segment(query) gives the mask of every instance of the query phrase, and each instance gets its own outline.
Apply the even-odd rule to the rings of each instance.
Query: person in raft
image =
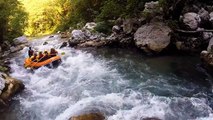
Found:
[[[37,58],[36,58],[38,62],[44,61],[43,60],[44,56],[41,51],[38,53],[38,54]]]
[[[44,54],[43,60],[45,61],[46,60],[50,58],[50,57],[49,53],[45,50],[43,54]]]
[[[53,57],[57,55],[59,53],[53,48],[50,49],[50,55],[49,53],[50,57]]]
[[[31,47],[29,47],[28,54],[29,57],[33,56],[34,52]]]
[[[43,53],[40,51],[38,54],[38,56],[35,52],[32,56],[31,54],[30,60],[31,58],[31,61],[37,62],[41,62],[46,60],[57,55],[59,53],[53,48],[52,47],[49,54],[47,51],[43,51],[45,52]]]
[[[34,53],[33,56],[30,57],[31,61],[36,62],[37,62],[37,58],[36,60],[37,56],[37,53]]]

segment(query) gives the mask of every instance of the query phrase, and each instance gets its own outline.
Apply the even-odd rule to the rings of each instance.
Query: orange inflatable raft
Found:
[[[40,62],[34,62],[30,60],[32,59],[28,58],[25,59],[25,63],[24,64],[25,68],[38,68],[49,64],[55,61],[60,60],[61,60],[61,57],[59,56],[56,56],[52,57],[44,61]]]

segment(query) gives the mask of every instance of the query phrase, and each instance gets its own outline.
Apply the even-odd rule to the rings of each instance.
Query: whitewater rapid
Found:
[[[15,116],[17,120],[68,120],[70,117],[90,112],[100,112],[104,114],[107,120],[140,120],[149,117],[155,117],[164,120],[185,120],[189,119],[206,120],[213,120],[213,111],[210,105],[211,104],[208,98],[208,94],[205,93],[205,89],[198,92],[193,92],[197,89],[203,88],[196,84],[188,82],[179,77],[169,73],[161,74],[155,70],[166,71],[170,71],[171,68],[166,68],[162,70],[160,64],[159,67],[153,70],[149,63],[142,60],[136,63],[131,58],[140,59],[140,57],[128,55],[126,56],[115,56],[107,58],[87,52],[67,47],[60,49],[59,35],[51,38],[46,37],[35,40],[32,41],[31,45],[37,50],[47,50],[53,47],[57,49],[59,53],[65,53],[65,55],[61,55],[62,59],[62,63],[59,67],[52,69],[46,67],[42,67],[34,71],[31,71],[24,69],[23,64],[25,50],[23,50],[11,60],[12,76],[23,81],[26,87],[24,91],[19,95],[15,99],[17,103],[14,107]],[[48,45],[41,45],[47,40]],[[191,84],[195,87],[190,86]]]

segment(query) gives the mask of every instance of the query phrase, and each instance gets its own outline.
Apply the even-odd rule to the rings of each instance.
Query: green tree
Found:
[[[12,42],[12,39],[19,36],[23,34],[24,28],[26,24],[27,14],[25,13],[23,8],[21,4],[16,0],[0,0],[0,42],[2,43],[6,41]]]

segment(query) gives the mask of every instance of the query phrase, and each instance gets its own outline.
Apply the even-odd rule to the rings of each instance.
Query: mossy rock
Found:
[[[7,67],[1,66],[0,67],[0,72],[7,72],[9,69]]]

